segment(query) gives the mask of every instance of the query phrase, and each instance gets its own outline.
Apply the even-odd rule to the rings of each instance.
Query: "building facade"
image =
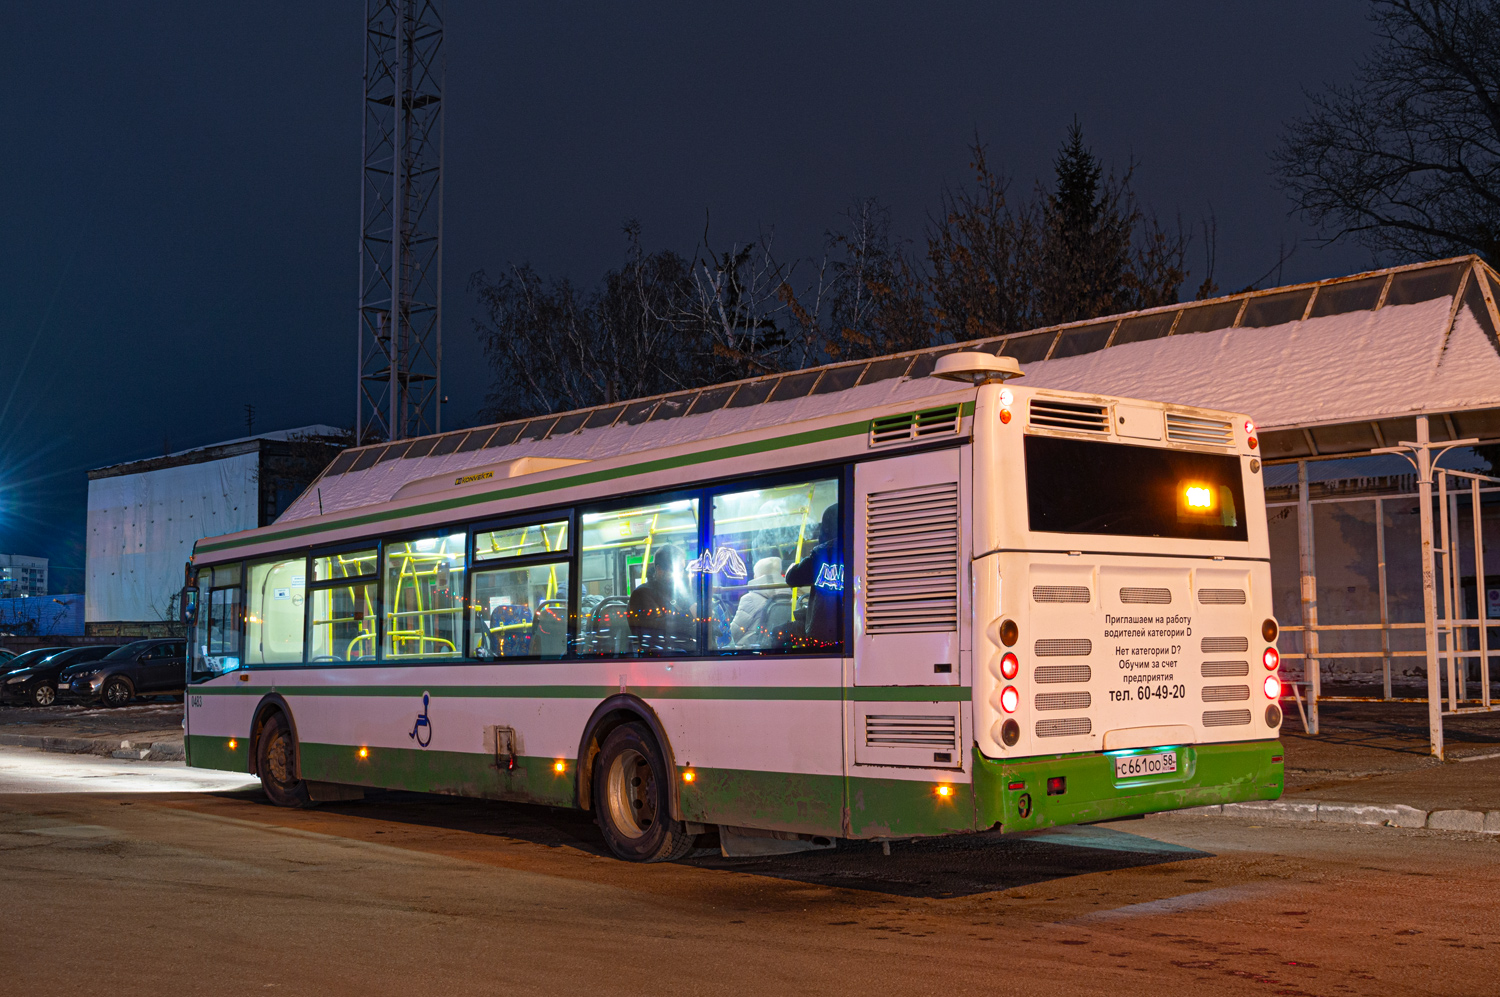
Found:
[[[0,599],[41,597],[48,593],[48,558],[14,554],[0,554]]]

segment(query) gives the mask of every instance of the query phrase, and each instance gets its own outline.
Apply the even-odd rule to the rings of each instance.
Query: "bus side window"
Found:
[[[314,662],[336,662],[374,659],[376,652],[375,641],[379,602],[379,587],[376,578],[377,552],[372,549],[339,552],[312,557],[312,578],[308,580],[309,632],[307,659]]]
[[[246,621],[245,658],[246,664],[300,662],[303,657],[305,611],[304,602],[306,560],[302,557],[249,564],[248,570]]]
[[[666,498],[627,508],[586,511],[581,516],[581,592],[576,650],[583,655],[614,657],[692,654],[698,652],[698,570],[698,499]]]
[[[383,599],[383,658],[461,657],[464,580],[467,534],[461,531],[420,538],[386,541]]]
[[[484,660],[519,658],[560,658],[566,653],[569,615],[570,562],[558,558],[569,554],[569,524],[566,519],[476,532],[469,619],[469,655]]]
[[[712,546],[698,561],[710,584],[710,648],[719,653],[796,653],[836,651],[841,647],[843,561],[841,543],[838,479],[832,478],[717,494],[712,503]]]

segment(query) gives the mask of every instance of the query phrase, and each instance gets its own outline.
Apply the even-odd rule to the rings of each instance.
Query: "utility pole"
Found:
[[[363,117],[356,444],[415,437],[440,431],[443,116],[442,97],[445,69],[442,14],[439,0],[367,0]]]

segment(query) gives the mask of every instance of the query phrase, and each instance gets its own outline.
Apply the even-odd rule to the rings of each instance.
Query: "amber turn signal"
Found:
[[[1003,645],[1009,647],[1014,646],[1018,639],[1018,626],[1014,620],[1006,619],[1001,624],[999,631],[1000,637]]]
[[[1273,643],[1277,638],[1279,631],[1278,625],[1274,619],[1269,618],[1263,621],[1261,631],[1263,639],[1266,643]]]

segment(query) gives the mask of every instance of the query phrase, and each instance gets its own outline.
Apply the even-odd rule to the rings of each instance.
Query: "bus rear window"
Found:
[[[1196,453],[1115,443],[1044,436],[1025,437],[1027,495],[1030,530],[1041,532],[1235,541],[1247,541],[1240,459],[1231,455]]]

